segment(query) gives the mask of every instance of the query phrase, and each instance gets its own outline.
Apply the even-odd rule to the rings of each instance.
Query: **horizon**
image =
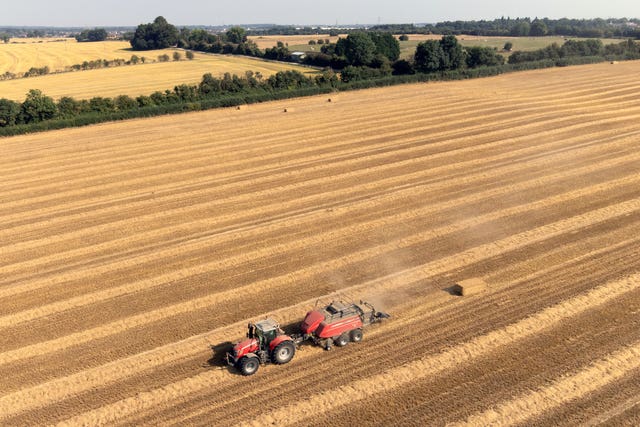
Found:
[[[240,8],[221,8],[217,5],[203,0],[185,0],[179,4],[166,0],[157,0],[151,9],[146,3],[138,0],[114,0],[107,4],[89,4],[75,0],[60,0],[53,2],[38,0],[26,0],[22,2],[11,2],[5,5],[0,22],[0,27],[39,27],[62,28],[117,27],[135,27],[140,24],[151,22],[156,16],[163,16],[172,24],[178,26],[284,25],[291,26],[370,26],[380,24],[434,23],[448,21],[470,21],[491,20],[506,17],[563,19],[639,19],[635,1],[627,0],[611,0],[605,4],[586,2],[576,8],[574,3],[567,0],[540,0],[536,2],[524,2],[500,0],[488,0],[481,4],[468,0],[432,0],[428,5],[418,0],[397,0],[393,3],[377,1],[354,0],[347,2],[336,0],[325,0],[321,7],[314,8],[312,13],[308,13],[308,8],[300,7],[300,1],[284,0],[274,0],[268,3],[249,0]]]
[[[446,22],[465,21],[466,22],[491,21],[503,18],[508,19],[528,19],[532,21],[536,19],[541,19],[558,20],[562,19],[577,20],[590,20],[601,19],[605,21],[612,20],[624,20],[635,21],[640,20],[640,18],[630,17],[610,17],[578,18],[567,16],[559,18],[520,16],[508,17],[510,16],[503,16],[485,19],[466,19],[439,21],[421,22],[387,22],[365,23],[349,23],[337,24],[315,23],[308,24],[259,22],[247,23],[207,24],[180,23],[176,24],[168,20],[169,23],[177,27],[222,27],[239,26],[245,28],[253,26],[266,27],[322,28],[342,28],[365,27],[371,27],[379,25],[413,25],[417,27],[436,24]],[[91,25],[87,26],[73,25],[6,25],[0,24],[0,28],[25,29],[33,28],[70,29],[105,28],[136,28],[138,25],[152,22],[157,17],[153,17],[147,22],[143,22],[133,25]]]

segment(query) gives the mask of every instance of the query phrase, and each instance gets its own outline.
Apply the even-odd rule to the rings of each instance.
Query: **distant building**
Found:
[[[305,58],[306,54],[305,52],[297,51],[293,52],[291,54],[292,61],[297,62],[303,62],[301,61]]]

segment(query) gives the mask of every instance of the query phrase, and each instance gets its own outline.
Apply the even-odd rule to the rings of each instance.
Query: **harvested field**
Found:
[[[392,87],[324,96],[109,124],[0,139],[0,254],[0,424],[13,425],[336,425],[478,425],[637,424],[640,411],[640,133],[640,62],[623,62],[518,73],[485,79]],[[371,301],[393,318],[365,330],[364,342],[328,351],[303,345],[289,365],[264,367],[247,379],[221,364],[221,348],[243,336],[247,322],[271,316],[285,325],[297,323],[317,299],[338,291]],[[481,291],[458,297],[449,290],[453,284],[486,284]]]
[[[279,71],[294,69],[306,74],[318,72],[314,69],[283,63],[271,62],[253,58],[227,55],[201,54],[196,52],[196,59],[192,61],[169,62],[117,67],[57,74],[3,81],[0,81],[0,90],[4,97],[22,102],[30,89],[38,89],[55,100],[67,95],[77,99],[87,99],[97,96],[109,96],[128,95],[134,97],[140,95],[149,95],[156,91],[172,90],[178,84],[198,84],[206,72],[220,78],[226,72],[243,76],[246,71],[260,72],[263,76],[267,77]],[[95,82],[101,82],[98,86]]]
[[[0,75],[5,72],[18,73],[23,73],[34,67],[38,68],[48,66],[52,72],[59,71],[76,64],[81,64],[85,61],[91,61],[99,59],[113,60],[118,58],[128,60],[133,55],[144,56],[150,61],[156,60],[157,56],[169,52],[170,57],[172,53],[171,49],[163,50],[153,50],[141,52],[132,51],[130,42],[124,41],[111,41],[78,43],[74,38],[57,38],[27,39],[15,38],[10,40],[10,44],[0,44]]]

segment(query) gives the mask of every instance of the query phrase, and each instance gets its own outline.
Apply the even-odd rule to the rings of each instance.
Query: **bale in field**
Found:
[[[475,294],[480,293],[488,289],[488,285],[482,279],[478,278],[473,278],[469,279],[463,280],[455,284],[451,289],[452,293],[455,295],[463,296],[467,296]]]

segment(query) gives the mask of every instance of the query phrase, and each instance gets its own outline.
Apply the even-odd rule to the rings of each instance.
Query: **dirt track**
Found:
[[[640,147],[639,61],[520,73],[486,79],[378,89],[317,97],[224,110],[142,120],[0,139],[0,278],[0,424],[126,425],[339,424],[413,425],[538,423],[639,424],[640,405]],[[318,297],[341,291],[372,300],[394,317],[365,331],[365,342],[330,352],[303,345],[290,365],[265,367],[247,379],[220,365],[220,355],[208,348],[241,338],[247,321],[271,315],[285,324],[295,324]],[[484,294],[461,298],[445,292],[456,280],[481,276],[490,286]]]

